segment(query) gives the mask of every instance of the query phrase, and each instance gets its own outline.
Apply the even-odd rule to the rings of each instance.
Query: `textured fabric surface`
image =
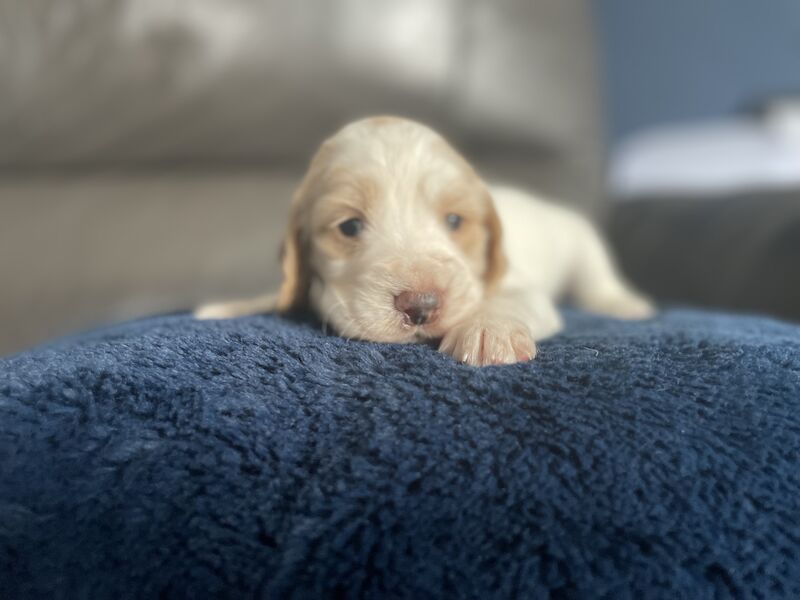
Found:
[[[0,598],[262,597],[471,598],[800,598],[800,328],[766,319],[671,311],[650,322],[626,324],[569,312],[567,331],[543,344],[534,363],[478,369],[463,366],[425,346],[377,345],[329,337],[310,325],[264,316],[224,322],[197,322],[182,314],[137,321],[68,340],[0,361]]]

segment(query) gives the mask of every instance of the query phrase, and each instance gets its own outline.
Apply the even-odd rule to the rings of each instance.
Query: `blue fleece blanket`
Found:
[[[84,335],[0,361],[0,598],[477,598],[800,598],[800,328],[766,319],[672,311],[646,323],[625,323],[569,312],[566,332],[542,344],[533,363],[480,369],[459,365],[429,347],[369,344],[326,336],[312,325],[263,316],[224,322],[197,322],[182,314],[143,320]]]

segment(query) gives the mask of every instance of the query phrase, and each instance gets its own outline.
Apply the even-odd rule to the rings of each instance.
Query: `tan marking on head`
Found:
[[[307,308],[311,272],[310,257],[312,244],[332,258],[344,258],[353,251],[354,241],[343,236],[335,227],[341,222],[352,217],[367,218],[377,200],[378,186],[374,179],[356,174],[349,168],[335,166],[336,145],[335,136],[322,144],[311,160],[308,170],[292,198],[289,221],[281,252],[282,279],[277,302],[277,309],[285,313]]]
[[[396,125],[401,123],[405,121],[403,118],[392,115],[379,115],[366,118],[364,122],[369,125],[378,127],[392,125]]]
[[[358,246],[359,242],[355,239],[344,236],[338,228],[338,225],[352,218],[360,219],[366,224],[372,219],[379,200],[379,186],[373,178],[355,173],[348,169],[339,168],[331,171],[328,176],[324,191],[315,201],[308,218],[312,244],[330,258],[343,258],[351,254]]]
[[[433,142],[436,147],[458,166],[462,173],[461,180],[441,195],[440,204],[445,215],[450,211],[465,218],[461,227],[452,235],[473,266],[481,273],[487,292],[491,292],[507,270],[507,262],[502,243],[502,226],[490,193],[485,183],[469,162],[442,137]]]
[[[472,267],[481,275],[489,292],[505,273],[507,264],[502,245],[502,228],[490,194],[480,179],[476,177],[466,177],[463,182],[444,191],[438,199],[438,211],[443,223],[449,214],[458,215],[462,220],[460,226],[450,235],[460,248]]]
[[[276,307],[279,312],[290,312],[304,309],[308,304],[308,292],[310,281],[310,273],[307,223],[313,199],[322,184],[322,178],[333,151],[332,145],[327,140],[320,147],[312,158],[308,170],[293,196],[291,201],[289,219],[280,254],[282,277]]]
[[[309,274],[308,267],[308,250],[306,242],[302,237],[301,218],[299,210],[292,215],[282,244],[280,256],[281,260],[282,280],[276,303],[276,309],[281,312],[290,312],[303,309],[307,305],[308,299]]]

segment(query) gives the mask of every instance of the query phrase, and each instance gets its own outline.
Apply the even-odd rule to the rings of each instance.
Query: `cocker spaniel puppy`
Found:
[[[565,295],[587,310],[622,318],[645,318],[653,313],[652,305],[623,281],[596,230],[580,215],[516,189],[486,185],[469,163],[438,134],[420,123],[393,117],[372,117],[349,124],[321,145],[293,198],[282,253],[283,280],[278,293],[248,301],[209,304],[196,310],[197,318],[228,318],[272,310],[283,312],[310,308],[341,336],[379,342],[407,343],[438,340],[440,350],[470,365],[506,364],[534,358],[536,341],[556,333],[563,324],[554,302]]]

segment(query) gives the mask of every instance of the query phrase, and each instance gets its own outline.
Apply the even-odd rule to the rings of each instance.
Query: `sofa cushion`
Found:
[[[113,321],[191,307],[207,300],[253,296],[278,287],[280,280],[278,256],[291,197],[302,172],[250,170],[202,172],[74,174],[0,181],[0,201],[4,218],[0,218],[0,274],[3,288],[0,298],[0,313],[6,317],[0,331],[0,355],[5,355],[56,336]]]
[[[194,0],[190,2],[84,0],[76,3],[0,1],[0,170],[140,165],[211,164],[304,165],[319,142],[348,120],[373,113],[396,113],[422,120],[442,129],[491,173],[538,185],[593,210],[599,199],[601,155],[595,58],[589,11],[585,0],[507,0],[490,3],[412,0],[400,3],[351,0],[296,2],[292,0]]]
[[[658,598],[703,597],[800,597],[800,328],[770,320],[670,310],[649,322],[627,323],[568,312],[566,332],[541,344],[539,358],[526,364],[478,369],[457,364],[428,346],[379,345],[328,337],[312,325],[263,316],[227,321],[198,322],[182,314],[132,322],[63,341],[0,362],[0,596],[10,598],[54,597],[471,598],[551,597]]]

